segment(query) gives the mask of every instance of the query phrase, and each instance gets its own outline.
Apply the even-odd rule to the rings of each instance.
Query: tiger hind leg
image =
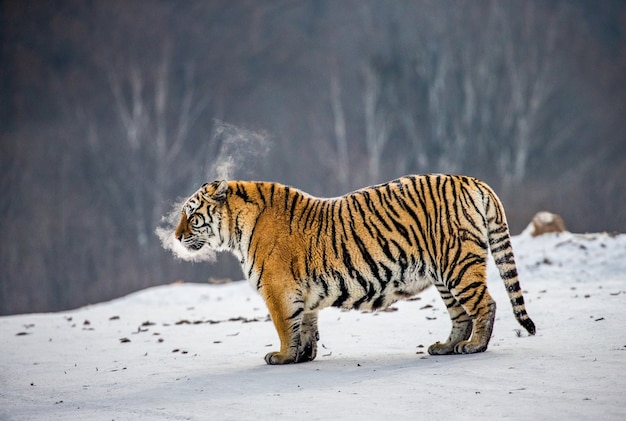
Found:
[[[495,318],[496,304],[488,292],[485,280],[486,276],[478,276],[478,281],[461,282],[456,286],[447,291],[445,285],[438,286],[439,290],[451,316],[452,328],[448,341],[441,343],[437,342],[429,347],[429,353],[433,355],[456,354],[466,354],[482,352],[486,350],[491,337]]]
[[[428,353],[432,355],[443,355],[454,354],[456,345],[463,341],[467,340],[471,337],[473,325],[471,318],[450,292],[443,285],[439,285],[438,289],[443,300],[448,310],[452,323],[452,328],[449,336],[446,342],[437,342],[431,345],[428,349]]]
[[[491,298],[485,289],[485,299],[486,303],[477,314],[473,320],[473,327],[471,339],[459,342],[455,347],[455,354],[466,354],[484,352],[487,348],[492,335],[494,320],[495,320],[496,306],[495,301]]]

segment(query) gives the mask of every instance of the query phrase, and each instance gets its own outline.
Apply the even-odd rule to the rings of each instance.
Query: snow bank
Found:
[[[434,289],[429,289],[416,300],[394,304],[395,311],[368,313],[324,309],[320,314],[320,344],[315,362],[286,366],[265,366],[264,353],[278,348],[278,339],[262,301],[245,282],[221,285],[176,284],[148,289],[113,301],[61,313],[0,317],[0,420],[50,419],[249,420],[274,419],[425,419],[429,417],[461,419],[626,419],[625,377],[626,357],[626,235],[560,233],[533,238],[528,235],[514,237],[513,242],[529,313],[539,329],[536,336],[528,337],[514,319],[504,288],[492,263],[489,268],[490,291],[498,303],[498,316],[488,352],[465,356],[430,356],[425,352],[430,343],[447,338],[450,324],[446,310]]]

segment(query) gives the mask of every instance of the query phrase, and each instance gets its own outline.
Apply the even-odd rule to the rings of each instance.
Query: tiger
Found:
[[[486,263],[490,249],[507,291],[516,321],[531,335],[535,335],[535,325],[528,315],[520,285],[507,222],[502,203],[491,188],[484,182],[470,176],[432,174],[405,176],[389,182],[364,188],[337,198],[318,198],[292,187],[272,182],[234,181],[219,180],[207,183],[185,201],[174,236],[187,250],[196,251],[206,246],[214,251],[229,251],[239,259],[243,273],[251,285],[264,299],[280,341],[280,350],[267,353],[265,363],[272,365],[313,361],[317,356],[318,311],[328,306],[371,311],[386,308],[398,300],[412,297],[432,285],[437,289],[448,311],[452,325],[448,340],[430,345],[427,352],[432,355],[467,354],[483,352],[487,349],[493,329],[496,305],[487,288]]]

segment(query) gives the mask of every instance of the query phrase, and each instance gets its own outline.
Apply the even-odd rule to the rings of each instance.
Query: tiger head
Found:
[[[175,237],[186,248],[193,251],[199,250],[206,245],[213,250],[220,250],[224,248],[226,242],[221,229],[222,225],[222,209],[227,197],[228,187],[228,183],[223,180],[205,184],[184,203],[181,214],[181,218],[175,231]]]

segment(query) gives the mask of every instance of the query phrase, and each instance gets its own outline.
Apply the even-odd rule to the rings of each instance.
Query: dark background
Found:
[[[495,188],[505,204],[513,233],[522,231],[536,211],[547,209],[562,215],[570,231],[624,231],[626,221],[626,7],[622,0],[515,1],[461,0],[386,1],[348,0],[273,1],[75,0],[0,0],[0,314],[57,310],[105,300],[145,287],[179,280],[205,282],[211,278],[243,278],[233,259],[223,256],[216,264],[179,262],[163,249],[154,231],[174,203],[218,175],[285,182],[319,196],[332,196],[408,173],[447,172],[479,176]]]

